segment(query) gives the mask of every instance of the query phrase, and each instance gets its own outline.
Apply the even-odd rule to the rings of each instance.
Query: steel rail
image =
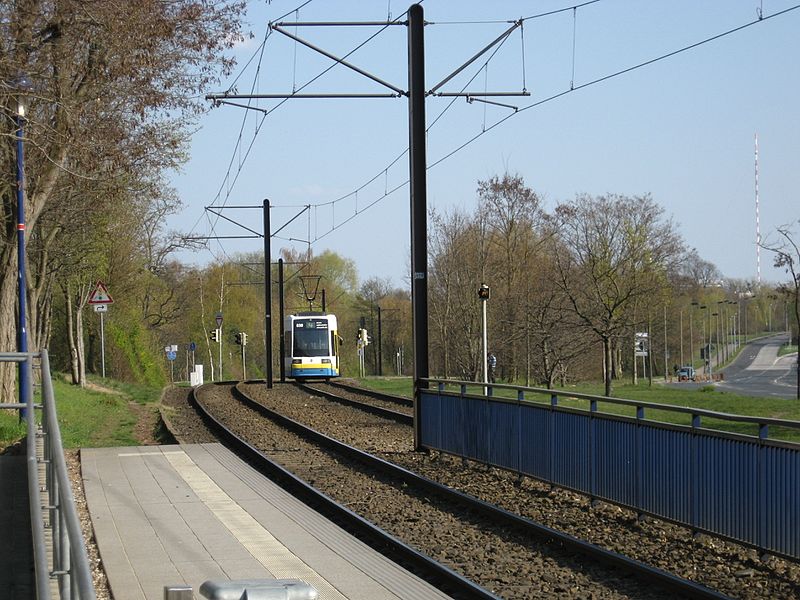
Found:
[[[320,395],[332,401],[361,410],[365,412],[409,426],[413,425],[413,415],[402,413],[386,408],[340,396],[328,391],[322,390],[306,383],[296,383],[297,387],[309,394]]]
[[[413,399],[404,396],[388,394],[381,392],[344,383],[340,381],[329,381],[328,384],[330,385],[352,393],[365,395],[377,399],[395,403],[405,407],[413,408]]]
[[[243,393],[234,382],[218,382],[192,389],[190,401],[205,422],[225,441],[227,446],[246,458],[260,471],[279,482],[284,488],[316,510],[336,520],[351,532],[355,532],[360,539],[383,554],[393,554],[400,557],[403,564],[410,565],[410,569],[447,593],[457,598],[497,600],[497,596],[423,554],[378,527],[307,483],[274,461],[236,434],[215,418],[203,404],[201,399],[203,387],[230,385],[234,396],[246,405],[287,428],[299,432],[303,431],[303,426],[266,408]]]
[[[622,569],[645,581],[692,598],[721,600],[729,597],[715,590],[660,569],[622,555],[516,514],[421,476],[404,468],[350,446],[267,408],[250,397],[237,386],[232,389],[235,396],[243,401],[246,405],[282,425],[318,443],[359,461],[370,467],[400,479],[409,485],[417,486],[449,500],[462,504],[496,522],[502,523],[514,529],[560,545],[567,550],[579,553],[601,563]]]

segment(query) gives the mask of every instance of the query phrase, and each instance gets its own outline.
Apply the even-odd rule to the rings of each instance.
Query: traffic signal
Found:
[[[364,346],[368,345],[370,341],[370,339],[368,335],[367,329],[364,328],[359,330],[359,338],[362,342]]]
[[[235,334],[235,343],[238,345],[242,345],[242,333],[240,332]]]
[[[218,328],[216,329],[211,330],[210,334],[210,338],[212,341],[219,342],[221,337],[220,334],[220,329]]]
[[[247,335],[245,332],[241,332],[241,345],[244,346],[247,344]]]

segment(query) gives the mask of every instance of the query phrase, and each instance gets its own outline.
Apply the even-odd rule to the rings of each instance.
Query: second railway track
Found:
[[[454,530],[460,519],[445,511],[427,515],[419,507],[412,510],[409,518],[402,507],[410,484],[392,484],[385,493],[372,477],[369,483],[351,483],[343,476],[342,457],[323,463],[314,450],[298,450],[300,441],[279,447],[275,442],[265,442],[266,452],[278,453],[288,463],[307,453],[315,466],[306,468],[303,476],[318,486],[333,478],[333,487],[325,492],[403,539],[413,538],[413,545],[504,597],[515,598],[543,596],[575,598],[588,597],[674,597],[674,592],[659,593],[651,583],[643,585],[622,572],[593,564],[575,550],[548,541],[532,543],[530,534],[522,534],[517,526],[493,524],[503,533],[484,538],[488,517],[480,517],[470,530]],[[552,503],[552,494],[528,481],[518,486],[508,474],[470,464],[445,456],[428,456],[412,452],[411,428],[331,403],[318,395],[306,395],[293,386],[276,386],[277,394],[256,383],[239,386],[247,394],[289,416],[415,470],[422,471],[452,486],[503,505],[512,512],[529,513]],[[655,525],[639,523],[615,508],[591,509],[571,494],[562,494],[563,521],[556,526],[571,522],[574,533],[617,551],[647,557],[649,563],[682,575],[687,573],[703,583],[735,597],[794,597],[797,573],[790,568],[776,573],[775,566],[757,562],[720,543],[716,550],[709,543],[690,539],[673,544],[669,532]],[[250,435],[266,426],[254,424],[252,415],[245,417],[228,417]],[[428,511],[434,496],[428,491],[415,493]],[[222,400],[217,407],[232,408]],[[495,496],[486,489],[489,480]]]

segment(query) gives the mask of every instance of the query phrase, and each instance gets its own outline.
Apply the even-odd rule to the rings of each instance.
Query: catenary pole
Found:
[[[267,199],[263,199],[263,216],[264,262],[265,309],[265,372],[266,386],[271,389],[273,386],[272,375],[272,329],[271,306],[272,298],[271,275],[271,250],[270,227],[270,201]]]
[[[426,137],[424,49],[424,13],[421,5],[415,4],[409,8],[408,18],[409,88],[409,155],[410,177],[412,302],[412,324],[414,347],[414,445],[417,450],[422,450],[422,415],[420,399],[420,389],[428,385],[420,380],[428,378],[427,265]]]
[[[286,354],[285,343],[285,331],[284,323],[285,319],[284,276],[284,262],[282,258],[278,258],[279,301],[280,323],[279,332],[279,350],[280,354],[279,363],[280,382],[285,384],[285,358]]]

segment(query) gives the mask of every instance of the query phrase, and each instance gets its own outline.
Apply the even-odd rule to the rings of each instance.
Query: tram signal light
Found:
[[[486,284],[482,284],[478,291],[478,295],[479,299],[484,300],[488,300],[490,297],[490,287]]]

